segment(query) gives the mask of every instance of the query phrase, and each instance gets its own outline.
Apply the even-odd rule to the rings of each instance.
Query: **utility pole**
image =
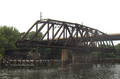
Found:
[[[42,12],[40,12],[40,21],[42,21]]]

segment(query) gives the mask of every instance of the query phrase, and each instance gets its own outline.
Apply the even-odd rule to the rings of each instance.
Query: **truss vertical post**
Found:
[[[88,44],[88,35],[89,37],[88,32],[88,27],[87,30],[87,46]]]
[[[63,43],[65,43],[65,24],[63,27]]]
[[[104,40],[104,35],[105,37],[104,33],[102,37],[103,37],[103,42],[104,48],[106,48]]]
[[[112,44],[113,48],[114,50],[115,48],[112,40],[110,40]]]
[[[67,38],[67,28],[66,29],[66,40]],[[64,26],[66,27],[68,26]]]
[[[36,25],[36,33],[38,29],[38,22]],[[38,34],[37,36],[36,34],[36,42],[37,40]]]
[[[71,36],[72,37],[73,37],[73,33],[75,29],[75,28],[72,27]]]
[[[62,27],[63,25],[62,23],[61,25],[53,37],[48,45],[50,45],[53,41],[56,36]]]
[[[76,45],[78,48],[78,25],[76,23]]]
[[[49,31],[53,25],[53,23],[46,32],[42,37],[40,40],[40,43]]]
[[[49,43],[49,20],[48,22],[48,27],[47,28],[48,32],[47,36],[47,40]]]
[[[46,24],[49,20],[49,18],[47,21],[43,23],[43,24],[37,31],[29,41],[28,44],[28,46],[31,42],[36,36],[37,34],[38,36],[38,34],[41,30]]]
[[[52,31],[52,39],[54,36],[54,26],[53,24]]]
[[[21,41],[29,32],[39,21],[36,21],[29,29],[20,39]]]

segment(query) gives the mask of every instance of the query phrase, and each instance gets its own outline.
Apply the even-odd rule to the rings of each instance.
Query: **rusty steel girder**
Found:
[[[106,34],[96,29],[91,28],[84,25],[79,24],[75,23],[68,22],[55,20],[49,19],[44,19],[41,21],[39,20],[34,23],[30,28],[20,39],[16,41],[16,46],[19,47],[23,46],[34,47],[45,47],[54,48],[69,49],[73,49],[88,50],[93,51],[97,50],[108,51],[115,51],[115,49],[112,41],[110,37]],[[29,39],[24,39],[26,35],[30,32],[33,27],[35,27],[36,25],[36,33],[28,40]],[[39,31],[40,32],[42,32],[41,30],[45,28],[46,27],[47,27],[46,31],[43,31],[45,32],[39,41],[38,39],[37,39]],[[39,24],[41,24],[40,28],[38,29]]]

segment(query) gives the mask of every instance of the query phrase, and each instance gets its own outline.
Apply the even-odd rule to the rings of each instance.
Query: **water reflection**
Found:
[[[65,69],[60,68],[46,69],[27,69],[23,68],[15,69],[16,68],[12,69],[0,69],[0,79],[120,79],[120,65],[116,65],[118,64],[114,65],[106,65],[100,66],[102,65],[97,65],[97,68],[96,65],[92,65],[88,66],[89,65],[78,66],[77,64],[76,68],[74,65],[74,68],[63,68]]]

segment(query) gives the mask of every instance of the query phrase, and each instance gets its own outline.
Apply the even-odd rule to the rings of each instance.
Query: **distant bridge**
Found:
[[[91,28],[84,25],[79,24],[75,23],[68,22],[55,20],[49,19],[45,19],[41,21],[40,20],[36,21],[30,28],[20,39],[16,41],[16,47],[21,47],[25,46],[32,47],[44,47],[53,48],[70,49],[77,49],[81,50],[96,51],[115,51],[115,50],[112,40],[117,39],[115,35],[110,35],[110,36],[96,29]],[[36,25],[36,32],[30,40],[24,39],[26,35],[30,32],[33,27],[35,27]],[[45,27],[45,32],[39,41],[37,38],[38,38],[38,33],[42,31]],[[52,38],[50,38],[50,35],[52,35]],[[38,30],[38,28],[39,24],[40,26]],[[47,38],[47,40],[44,39]]]
[[[116,33],[112,34],[108,34],[111,38],[113,40],[120,40],[120,33]]]

